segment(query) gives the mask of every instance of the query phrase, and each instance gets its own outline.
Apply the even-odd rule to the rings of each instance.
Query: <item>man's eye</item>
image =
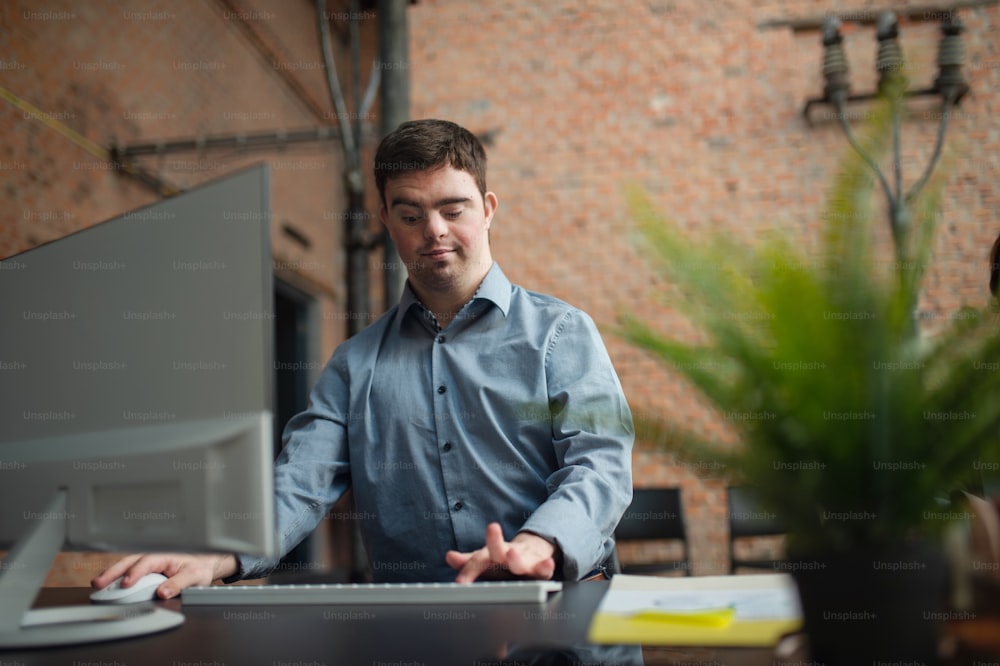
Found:
[[[462,209],[454,211],[448,211],[443,214],[449,219],[456,219],[462,215]]]
[[[416,224],[419,220],[419,218],[415,216],[403,216],[402,219],[404,223],[409,224]]]

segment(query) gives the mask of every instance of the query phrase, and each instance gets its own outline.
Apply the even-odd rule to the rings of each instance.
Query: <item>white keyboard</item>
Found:
[[[562,583],[557,581],[519,580],[479,582],[468,584],[450,582],[438,583],[387,583],[284,585],[238,585],[190,587],[182,591],[183,605],[354,605],[377,604],[439,604],[526,603],[544,603],[550,594],[562,590]]]

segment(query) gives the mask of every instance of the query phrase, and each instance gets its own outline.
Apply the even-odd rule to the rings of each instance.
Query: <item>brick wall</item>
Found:
[[[41,122],[9,101],[0,108],[0,126],[4,133],[4,197],[8,204],[0,210],[0,256],[6,256],[158,199],[158,193],[116,173],[109,164],[59,133],[61,123],[101,147],[172,138],[296,129],[336,124],[327,93],[312,5],[305,3],[284,3],[273,0],[221,2],[125,2],[112,9],[92,3],[53,2],[40,9],[32,2],[6,3],[1,12],[3,42],[3,87],[13,96],[40,109],[47,118]],[[309,278],[333,305],[340,297],[343,268],[339,235],[344,207],[339,143],[331,142],[267,152],[211,151],[142,158],[143,167],[182,190],[252,163],[269,160],[273,173],[274,250],[280,266]],[[313,241],[307,252],[279,230],[287,222]],[[331,318],[324,335],[326,349],[343,337],[342,327]],[[346,24],[333,22],[334,35],[342,39]],[[363,26],[367,34],[374,30],[374,18]],[[341,47],[337,65],[347,64]],[[365,124],[371,135],[374,113]],[[332,14],[339,3],[330,2]]]
[[[827,183],[848,146],[828,110],[817,110],[813,127],[801,118],[804,101],[822,94],[820,34],[758,27],[767,20],[821,17],[831,10],[873,14],[873,6],[864,2],[654,0],[650,2],[585,0],[479,2],[472,0],[423,0],[411,10],[414,116],[446,117],[493,136],[489,187],[499,195],[500,207],[491,233],[495,256],[510,277],[528,288],[551,293],[588,310],[602,326],[611,327],[624,310],[652,320],[670,335],[689,332],[663,299],[664,285],[642,265],[633,242],[621,187],[636,182],[653,195],[661,210],[695,234],[717,230],[752,242],[763,230],[774,228],[806,245],[815,242]],[[982,304],[987,298],[987,251],[1000,229],[1000,38],[1000,9],[961,10],[966,27],[966,74],[973,91],[952,118],[943,217],[920,311],[930,328],[965,304]],[[634,456],[635,485],[682,485],[696,574],[726,570],[724,485],[701,470],[673,465],[669,455],[643,443]],[[706,437],[727,438],[726,425],[699,408],[689,388],[657,363],[608,334],[607,343],[632,405],[687,424]],[[903,129],[903,177],[912,184],[932,152],[937,108],[917,102]],[[939,24],[910,20],[902,23],[902,46],[912,68],[911,85],[924,88],[934,77]],[[873,28],[847,25],[844,36],[855,92],[874,88],[875,37]],[[919,5],[913,2],[892,2],[893,9]]]

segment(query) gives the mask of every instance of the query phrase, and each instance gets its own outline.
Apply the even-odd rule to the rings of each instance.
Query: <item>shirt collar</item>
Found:
[[[494,262],[478,288],[470,302],[482,299],[493,302],[506,317],[510,307],[512,285],[498,265]],[[407,280],[400,298],[396,323],[397,331],[402,325],[402,321],[414,305],[423,307]]]

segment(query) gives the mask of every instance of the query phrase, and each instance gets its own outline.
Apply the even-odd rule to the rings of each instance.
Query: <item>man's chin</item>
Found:
[[[445,289],[454,286],[457,282],[458,277],[452,266],[435,264],[435,265],[424,266],[415,276],[419,282],[431,288],[438,289]]]

